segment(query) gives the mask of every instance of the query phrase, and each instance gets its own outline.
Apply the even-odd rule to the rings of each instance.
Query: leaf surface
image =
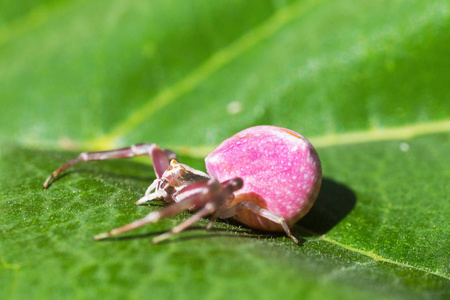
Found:
[[[24,2],[21,6],[0,8],[0,174],[0,299],[46,298],[139,298],[151,296],[160,299],[221,299],[233,295],[237,298],[374,299],[446,298],[450,295],[449,238],[450,116],[448,80],[450,65],[450,21],[447,1],[374,1],[355,4],[349,0],[272,1],[112,1]],[[54,183],[48,191],[42,191],[42,182],[56,168],[82,151],[113,148],[147,140],[181,152],[181,161],[204,171],[203,157],[221,141],[240,130],[260,123],[288,127],[312,139],[322,161],[324,180],[320,196],[311,212],[294,226],[294,234],[302,239],[299,247],[282,235],[256,232],[231,221],[216,222],[212,232],[202,230],[209,220],[201,220],[195,228],[159,245],[151,245],[151,238],[190,217],[188,212],[145,227],[112,241],[94,242],[91,236],[130,222],[162,207],[162,203],[141,207],[133,205],[155,177],[145,159],[101,162],[77,165]]]

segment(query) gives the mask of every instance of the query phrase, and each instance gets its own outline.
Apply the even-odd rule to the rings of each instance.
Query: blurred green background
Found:
[[[449,0],[369,1],[330,0],[270,1],[139,1],[135,0],[83,1],[0,1],[0,223],[0,299],[47,298],[73,298],[238,299],[387,299],[443,299],[450,296],[449,240],[450,118],[450,4]],[[201,220],[196,228],[159,245],[150,244],[151,236],[174,226],[191,215],[187,212],[146,227],[117,240],[93,243],[91,236],[137,219],[163,205],[133,206],[154,178],[147,158],[77,165],[45,192],[40,187],[50,172],[82,151],[114,148],[140,142],[154,142],[180,152],[182,161],[204,171],[203,157],[224,139],[245,128],[262,123],[293,129],[311,140],[321,157],[324,177],[322,191],[312,211],[292,229],[302,241],[298,247],[284,236],[252,231],[231,221],[217,222],[211,232],[202,231],[208,220]]]

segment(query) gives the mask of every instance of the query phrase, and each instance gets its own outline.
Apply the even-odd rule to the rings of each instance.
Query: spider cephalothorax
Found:
[[[139,205],[152,200],[161,200],[178,202],[182,199],[177,198],[178,193],[186,187],[196,182],[206,181],[211,178],[205,173],[178,162],[173,158],[170,162],[169,166],[159,179],[158,178],[150,185],[145,194],[145,196],[138,200],[135,204]]]

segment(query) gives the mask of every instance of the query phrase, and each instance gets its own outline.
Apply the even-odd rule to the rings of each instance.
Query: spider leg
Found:
[[[202,218],[210,214],[213,214],[211,220],[205,229],[210,229],[211,225],[219,216],[221,212],[227,210],[228,203],[234,199],[233,192],[243,187],[243,182],[241,178],[234,178],[219,184],[213,177],[208,182],[210,185],[210,196],[204,207],[191,217],[182,223],[176,226],[169,231],[153,239],[152,243],[158,243],[184,230]],[[189,194],[189,191],[194,189],[195,183],[181,190],[181,195],[177,197],[182,198],[184,194]],[[215,196],[212,191],[217,190]]]
[[[135,203],[137,205],[141,205],[150,201],[162,199],[166,199],[168,196],[167,192],[161,189],[159,189],[152,193],[146,194]]]
[[[238,190],[243,187],[243,182],[241,178],[236,177],[234,178],[229,180],[222,183],[222,187],[226,190],[228,190],[228,194],[226,196],[226,201],[225,201],[216,207],[218,207],[210,218],[210,220],[205,229],[207,230],[211,229],[211,228],[213,224],[218,218],[222,218],[221,215],[226,211],[228,211],[229,205],[233,200],[235,197],[233,193],[234,191]]]
[[[262,208],[254,202],[246,201],[242,201],[228,208],[221,213],[220,218],[228,218],[236,215],[242,211],[249,210],[255,214],[269,220],[281,225],[285,232],[287,236],[291,238],[297,245],[300,242],[292,235],[290,230],[287,224],[285,219],[279,215]]]
[[[145,193],[146,196],[150,194],[151,194],[151,192],[157,188],[159,183],[162,181],[158,178],[157,180],[156,178],[148,188]]]
[[[191,198],[181,202],[171,204],[157,211],[153,211],[143,218],[140,219],[121,227],[112,230],[106,233],[104,233],[94,236],[94,240],[99,240],[114,236],[143,226],[147,224],[154,223],[174,215],[183,211],[187,210],[194,205],[198,205],[203,199],[197,198]]]
[[[146,191],[144,196],[138,200],[135,204],[137,205],[141,205],[147,202],[155,200],[166,199],[168,196],[167,192],[163,189],[158,188],[159,186],[162,182],[162,180],[158,178],[153,181],[153,182]],[[155,190],[154,192],[152,191]]]
[[[214,212],[214,205],[211,204],[213,203],[209,203],[205,205],[205,207],[201,209],[196,213],[185,221],[174,227],[169,231],[156,237],[152,240],[152,243],[158,243],[184,230],[202,218]]]
[[[184,189],[182,200],[179,202],[174,203],[167,206],[158,211],[152,212],[143,218],[121,227],[112,230],[106,233],[99,234],[94,237],[94,240],[98,240],[114,236],[137,228],[148,224],[157,222],[163,219],[174,215],[186,210],[188,210],[194,207],[202,207],[210,209],[211,205],[207,205],[207,203],[216,198],[218,193],[220,193],[221,189],[220,184],[214,180],[199,182],[192,184]]]
[[[205,229],[208,230],[210,230],[213,224],[221,215],[227,208],[228,207],[223,207],[225,208],[221,208],[215,211],[213,215],[210,218],[210,220]]]
[[[137,144],[130,147],[108,151],[92,152],[83,152],[76,158],[67,162],[54,171],[46,180],[43,185],[44,190],[48,188],[52,179],[55,179],[61,173],[68,168],[80,162],[95,161],[116,159],[129,158],[138,156],[147,155],[151,157],[153,162],[153,166],[158,179],[160,178],[169,165],[170,160],[176,158],[176,156],[171,150],[165,149],[161,149],[155,144],[144,143],[142,144]]]

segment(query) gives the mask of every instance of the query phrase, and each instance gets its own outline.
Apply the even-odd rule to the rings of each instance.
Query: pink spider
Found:
[[[322,177],[321,165],[317,152],[308,140],[292,130],[273,126],[257,126],[243,130],[223,142],[205,158],[207,174],[176,161],[176,156],[171,150],[161,149],[155,144],[139,144],[126,148],[108,151],[82,153],[76,158],[62,165],[49,176],[42,187],[48,189],[51,180],[68,168],[80,162],[126,158],[144,155],[151,156],[157,178],[150,186],[143,197],[137,201],[136,206],[154,200],[163,200],[174,203],[165,207],[158,211],[153,211],[143,218],[121,227],[95,236],[94,240],[98,240],[117,235],[171,216],[186,210],[197,210],[195,214],[169,231],[154,238],[152,243],[158,243],[187,228],[203,217],[211,215],[209,223],[205,229],[209,229],[217,218],[232,218],[252,228],[265,231],[283,231],[298,245],[298,241],[291,233],[290,228],[310,210],[319,193]]]

